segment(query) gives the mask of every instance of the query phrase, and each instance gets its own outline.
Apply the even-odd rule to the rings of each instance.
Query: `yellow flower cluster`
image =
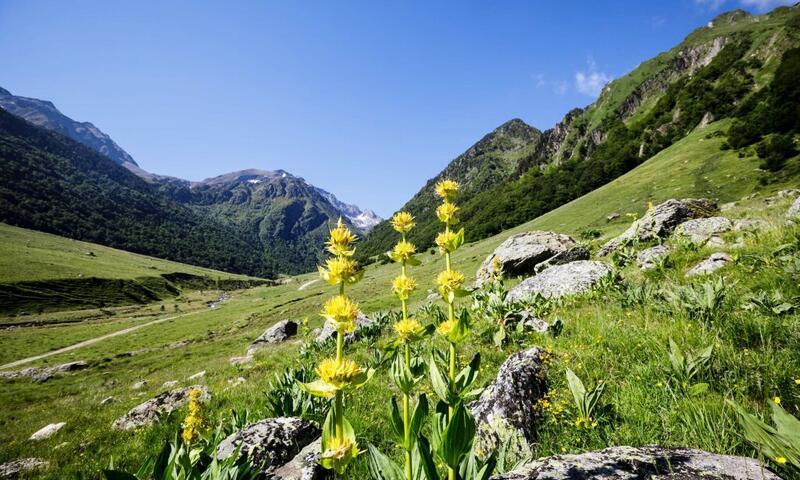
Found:
[[[346,437],[332,437],[325,451],[320,454],[320,464],[325,468],[333,470],[339,473],[343,473],[350,461],[358,456],[359,450],[356,441]]]
[[[446,201],[438,206],[436,210],[436,215],[440,221],[449,225],[453,225],[459,222],[457,217],[459,209],[456,205],[448,201]]]
[[[399,320],[394,326],[394,329],[400,341],[406,343],[418,339],[423,333],[424,329],[420,322],[414,318],[407,318]]]
[[[357,282],[360,278],[361,273],[355,261],[346,256],[338,256],[327,259],[324,267],[319,267],[319,271],[322,278],[331,285],[336,285],[342,283],[348,284]]]
[[[359,313],[358,304],[352,301],[344,295],[338,295],[328,299],[324,305],[322,316],[334,324],[337,331],[341,334],[348,333],[354,331],[356,326],[356,319]]]
[[[393,227],[397,232],[405,234],[409,232],[416,225],[413,217],[410,213],[403,211],[397,213],[391,218],[391,223]]]
[[[401,240],[395,245],[389,255],[395,262],[401,263],[408,262],[416,252],[416,248],[415,245],[405,240]]]
[[[326,243],[328,251],[334,255],[339,256],[352,256],[356,250],[352,246],[357,238],[344,224],[342,218],[340,217],[335,228],[330,230],[329,235],[329,239]]]
[[[444,254],[447,253],[453,253],[457,247],[458,235],[450,230],[446,230],[446,231],[439,233],[436,238],[435,241],[440,250],[440,253]]]
[[[340,390],[348,386],[359,379],[360,376],[364,373],[364,369],[360,367],[357,363],[349,359],[344,359],[338,360],[334,358],[329,358],[321,361],[315,371],[322,381],[334,388],[336,390]]]
[[[401,275],[395,278],[392,283],[392,289],[395,295],[402,301],[407,301],[410,295],[416,287],[416,282],[413,278],[408,276],[402,273]]]
[[[202,395],[202,390],[195,388],[190,391],[189,394],[188,412],[183,422],[183,430],[181,435],[185,444],[190,444],[196,441],[200,436],[200,431],[202,428],[203,422],[200,399]]]
[[[455,195],[458,191],[459,187],[455,181],[449,180],[442,180],[436,184],[435,189],[436,194],[440,197],[446,201],[451,200]]]
[[[438,325],[437,329],[437,333],[445,337],[447,337],[454,329],[457,325],[457,321],[455,319],[451,319],[443,322]]]
[[[454,292],[460,289],[465,281],[465,276],[459,272],[452,270],[446,270],[441,272],[437,277],[436,282],[439,288],[440,294],[445,298],[449,293]]]

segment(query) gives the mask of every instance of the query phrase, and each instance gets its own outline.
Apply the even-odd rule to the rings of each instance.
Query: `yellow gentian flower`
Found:
[[[322,316],[332,322],[335,326],[337,331],[344,333],[348,333],[354,331],[356,327],[356,319],[359,313],[358,305],[345,296],[339,295],[328,299],[324,305]]]
[[[391,219],[391,223],[394,229],[400,233],[408,233],[415,225],[414,218],[409,212],[401,211],[396,213]]]
[[[449,180],[440,180],[435,186],[435,191],[438,196],[446,200],[450,199],[458,192],[459,186],[455,181]]]
[[[448,293],[458,291],[465,281],[465,276],[459,272],[452,270],[444,270],[437,277],[436,282],[439,288],[439,291],[442,296],[446,298]]]
[[[352,256],[355,251],[351,246],[356,241],[357,237],[345,226],[341,217],[340,217],[335,228],[330,230],[329,235],[329,239],[326,243],[328,251],[334,255],[341,256]]]
[[[435,240],[436,243],[442,253],[453,253],[457,247],[456,243],[457,239],[457,234],[453,232],[448,230],[438,234]]]
[[[449,225],[452,225],[458,223],[458,217],[457,217],[459,209],[456,205],[448,201],[446,201],[436,208],[436,214],[440,221]]]
[[[406,275],[400,275],[393,280],[392,285],[392,289],[396,296],[397,295],[400,300],[408,300],[411,293],[416,287],[416,282],[413,278]]]
[[[406,318],[395,323],[394,328],[399,340],[403,342],[409,342],[418,339],[422,334],[424,330],[420,322],[413,318]]]
[[[415,245],[410,242],[403,240],[399,241],[389,253],[390,258],[396,262],[401,263],[406,262],[416,253],[416,249]]]
[[[364,373],[364,369],[360,367],[357,363],[349,359],[342,359],[338,361],[334,358],[329,358],[321,361],[317,367],[316,372],[322,381],[333,387],[334,389],[339,390],[345,388],[358,379]]]
[[[439,324],[437,328],[437,333],[443,336],[447,337],[453,330],[457,324],[457,320],[448,320]]]
[[[319,267],[320,276],[331,285],[336,285],[340,283],[355,283],[360,279],[361,275],[356,262],[347,256],[340,256],[327,259],[324,267]]]

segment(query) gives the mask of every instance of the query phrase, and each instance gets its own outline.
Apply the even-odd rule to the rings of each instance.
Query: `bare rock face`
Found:
[[[22,478],[28,473],[37,470],[47,468],[50,463],[39,458],[23,458],[0,464],[0,478],[6,478],[11,479]]]
[[[538,264],[534,268],[536,274],[540,273],[548,268],[556,265],[560,265],[580,260],[588,260],[590,257],[590,251],[586,246],[578,244]]]
[[[374,320],[369,318],[360,313],[356,319],[356,327],[355,331],[345,335],[345,343],[349,343],[357,340],[361,338],[361,329],[368,328],[375,324]],[[315,339],[318,344],[323,344],[336,338],[336,330],[330,322],[326,322],[323,328],[319,332]]]
[[[715,454],[696,449],[670,448],[655,446],[636,447],[620,446],[583,454],[561,455],[538,459],[508,473],[492,476],[490,480],[533,480],[537,479],[560,480],[679,480],[705,480],[714,479],[737,480],[780,480],[779,476],[764,468],[757,460],[749,458]]]
[[[64,422],[50,424],[42,428],[31,435],[30,440],[42,440],[50,438],[54,435],[62,428],[67,424]]]
[[[687,238],[693,243],[703,244],[725,232],[730,231],[733,227],[733,223],[728,219],[724,217],[709,217],[707,218],[693,219],[682,223],[676,228],[675,235]]]
[[[641,270],[649,270],[657,267],[659,263],[669,255],[670,248],[664,245],[657,245],[641,251],[637,255],[637,264]]]
[[[41,367],[31,367],[16,371],[4,371],[0,372],[0,378],[11,379],[15,379],[27,377],[32,379],[33,381],[41,383],[50,380],[53,376],[65,373],[84,369],[88,367],[88,363],[84,361],[75,361],[51,367],[39,368]]]
[[[210,397],[210,393],[207,387],[199,385],[195,385],[189,387],[176,389],[162,393],[151,399],[133,408],[125,415],[119,418],[113,422],[112,428],[119,430],[128,430],[150,424],[154,422],[161,416],[169,413],[181,407],[187,403],[189,394],[193,389],[199,389],[204,393],[200,396],[201,401],[207,401]]]
[[[685,275],[689,277],[700,275],[707,275],[712,273],[733,261],[732,257],[726,253],[720,252],[712,253],[706,260],[704,260],[693,267]]]
[[[582,260],[551,267],[539,274],[527,279],[509,291],[508,299],[518,300],[534,294],[538,294],[547,297],[557,298],[590,290],[601,279],[611,273],[611,268],[606,264],[602,262],[586,260]]]
[[[665,238],[672,233],[679,224],[692,219],[710,217],[717,209],[716,203],[705,199],[684,199],[680,200],[670,199],[656,206],[641,218],[633,222],[631,226],[622,234],[606,243],[598,252],[599,256],[607,255],[628,242],[636,240],[643,241]]]
[[[510,276],[529,275],[535,273],[535,266],[575,246],[576,242],[570,236],[544,231],[532,231],[513,235],[500,244],[484,261],[478,270],[476,284],[480,286],[487,282],[495,271],[495,258],[499,261],[505,275]]]
[[[278,417],[262,420],[252,424],[224,439],[217,448],[216,454],[218,459],[224,459],[232,455],[238,448],[240,457],[248,457],[250,461],[264,473],[268,475],[294,461],[295,457],[306,447],[319,438],[322,431],[313,423],[298,417]],[[307,454],[314,454],[312,450]],[[292,467],[287,467],[287,472]],[[302,476],[296,478],[306,478]]]
[[[793,203],[790,207],[787,212],[787,218],[788,220],[796,222],[800,220],[800,197],[798,197]]]
[[[543,361],[544,352],[538,347],[533,347],[526,350],[514,353],[503,363],[494,381],[484,390],[479,399],[471,404],[470,409],[477,423],[476,450],[482,456],[487,457],[500,446],[508,442],[522,455],[530,453],[530,443],[534,440],[537,420],[535,406],[538,400],[542,398],[547,391]]]
[[[305,447],[291,460],[282,466],[274,470],[270,480],[320,480],[332,478],[332,471],[324,469],[318,462],[321,450],[321,440],[319,437]]]
[[[251,355],[257,351],[272,344],[283,342],[297,334],[298,328],[298,324],[295,322],[287,319],[278,322],[270,327],[249,346],[247,354]]]

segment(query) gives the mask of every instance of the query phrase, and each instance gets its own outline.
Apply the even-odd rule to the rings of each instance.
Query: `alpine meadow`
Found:
[[[0,7],[0,50],[6,58],[0,101],[0,478],[63,480],[508,480],[653,479],[800,480],[800,5],[779,1],[677,0],[658,4],[606,1],[574,7],[517,2],[381,5],[254,2],[108,5],[10,1]],[[561,120],[543,131],[521,118]],[[457,143],[460,155],[435,160]],[[71,118],[92,114],[94,123]]]

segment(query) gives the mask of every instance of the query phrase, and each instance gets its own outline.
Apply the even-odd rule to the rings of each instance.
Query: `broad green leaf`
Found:
[[[404,477],[402,469],[372,444],[368,444],[368,470],[373,480],[403,480]]]

